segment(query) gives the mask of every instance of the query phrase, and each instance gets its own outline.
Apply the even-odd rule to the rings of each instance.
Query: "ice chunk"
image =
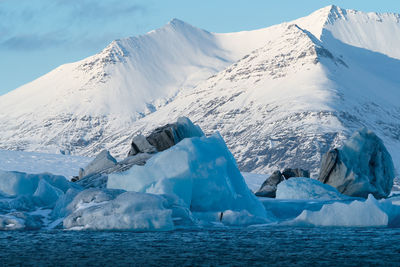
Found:
[[[72,212],[81,209],[86,208],[90,206],[97,205],[104,202],[110,201],[114,199],[120,194],[125,191],[121,190],[113,190],[101,189],[91,188],[80,192],[79,193],[70,203],[67,207],[67,211],[68,210]]]
[[[5,215],[0,215],[0,230],[17,230],[24,229],[25,227],[25,220],[21,218],[7,214]]]
[[[183,138],[194,137],[200,137],[205,135],[199,126],[194,124],[193,123],[189,118],[185,117],[179,117],[176,124],[176,134],[175,138],[179,141],[183,139]]]
[[[335,200],[344,199],[349,198],[341,194],[333,187],[329,185],[321,183],[320,181],[310,178],[298,177],[285,180],[278,185],[276,195],[276,199],[306,199]]]
[[[246,210],[252,215],[265,218],[266,212],[263,206],[248,188],[240,172],[232,155],[219,133],[209,137],[197,137],[185,139],[171,148],[154,156],[143,166],[134,166],[126,172],[118,174],[109,174],[107,188],[123,189],[128,191],[145,192],[149,193],[173,195],[180,199],[193,212],[219,212],[227,210],[239,211]]]
[[[53,186],[48,183],[43,179],[40,179],[36,190],[33,196],[39,199],[39,200],[42,204],[43,205],[50,207],[54,207],[54,205],[57,201],[60,196],[64,194],[63,191]]]
[[[325,154],[322,159],[320,174],[318,179],[322,182],[334,186],[340,192],[349,196],[362,197],[366,198],[371,193],[377,198],[382,198],[387,197],[390,193],[392,188],[395,175],[393,162],[391,156],[384,145],[382,140],[372,132],[364,128],[354,133],[352,137],[346,142],[342,148],[333,149]]]
[[[0,210],[3,211],[9,211],[13,210],[22,211],[27,211],[34,210],[37,204],[34,197],[33,196],[25,195],[21,195],[23,196],[11,197],[6,197],[0,198]]]
[[[337,202],[332,204],[325,204],[320,211],[311,211],[305,210],[293,221],[296,223],[319,226],[355,226],[359,227],[376,226],[388,226],[388,215],[380,208],[377,200],[371,195],[370,195],[366,201],[354,201],[349,204]]]
[[[22,195],[32,195],[36,190],[38,183],[39,179],[36,177],[29,178],[25,173],[17,172],[12,172],[0,171],[0,191],[6,194],[11,196]]]
[[[0,191],[7,195],[11,196],[24,195],[33,195],[37,189],[40,180],[43,179],[52,186],[61,190],[65,193],[69,188],[76,187],[80,187],[68,181],[65,177],[57,175],[53,175],[48,173],[40,174],[29,174],[21,172],[9,171],[0,171]]]
[[[389,217],[389,221],[388,226],[391,227],[400,227],[400,196],[399,195],[395,196],[382,200],[379,201],[380,207],[388,216]]]
[[[67,216],[68,212],[67,208],[68,206],[78,194],[80,192],[78,189],[72,188],[58,198],[50,215],[52,219],[56,219]]]
[[[106,169],[111,168],[117,164],[117,162],[115,158],[111,156],[111,155],[108,150],[103,150],[96,156],[94,160],[87,165],[84,170],[84,171],[79,173],[79,179],[83,178],[82,177],[101,172],[102,171]]]
[[[42,227],[42,223],[40,217],[42,216],[32,216],[28,214],[20,212],[11,212],[13,213],[3,214],[5,215],[0,215],[0,230],[32,230],[39,229]]]
[[[65,228],[79,230],[85,229],[102,230],[135,230],[139,231],[148,230],[170,230],[174,228],[172,217],[172,210],[167,207],[168,203],[162,196],[133,192],[126,192],[117,196],[115,199],[98,203],[84,207],[77,205],[78,209],[64,219],[63,224]]]
[[[225,225],[232,226],[242,226],[258,224],[263,224],[270,223],[270,221],[265,218],[263,218],[256,216],[250,214],[247,210],[237,211],[228,210],[224,212],[223,212],[220,217],[220,221]]]
[[[2,192],[0,199],[0,211],[5,214],[15,211],[22,212],[31,212],[38,209],[40,207],[53,208],[68,189],[78,190],[79,186],[73,184],[66,180],[63,176],[59,176],[50,174],[29,174],[18,172],[8,172],[0,171],[0,189]],[[20,216],[15,219],[11,218],[16,222],[20,221],[23,216]]]

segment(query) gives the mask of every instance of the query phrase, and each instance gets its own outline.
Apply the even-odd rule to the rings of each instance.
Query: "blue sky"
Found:
[[[0,0],[0,95],[18,87],[37,78],[62,64],[79,60],[98,52],[114,39],[143,34],[151,30],[162,26],[173,18],[178,18],[198,27],[214,32],[231,32],[261,28],[302,17],[318,9],[331,4],[337,5],[343,8],[349,8],[363,11],[390,12],[400,13],[400,5],[398,0],[383,0],[377,1],[355,0],[328,1],[322,0],[249,0],[245,1],[233,0],[204,0],[200,1],[190,0]]]

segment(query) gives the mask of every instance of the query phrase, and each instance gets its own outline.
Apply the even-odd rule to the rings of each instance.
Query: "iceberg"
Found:
[[[80,230],[133,230],[137,231],[154,230],[170,230],[174,229],[172,217],[172,210],[168,205],[168,201],[161,196],[143,193],[131,192],[125,192],[113,198],[115,193],[119,193],[118,191],[94,190],[89,189],[82,192],[78,195],[70,205],[76,209],[62,221],[65,229]]]
[[[161,195],[170,195],[176,197],[184,207],[188,208],[191,212],[223,212],[229,210],[238,212],[246,210],[249,215],[266,218],[267,214],[263,206],[248,188],[239,170],[233,157],[219,133],[208,137],[204,136],[185,139],[169,149],[159,153],[150,158],[144,166],[134,166],[126,172],[110,174],[108,179],[107,188]]]
[[[314,211],[304,210],[299,216],[292,221],[295,224],[321,226],[339,226],[358,227],[381,226],[387,226],[389,221],[388,216],[380,207],[379,202],[371,195],[369,195],[368,199],[364,201],[355,200],[349,204],[338,202],[324,205],[319,211]]]
[[[51,211],[70,190],[80,190],[80,187],[68,181],[64,176],[54,175],[48,173],[40,174],[29,174],[21,172],[7,171],[0,171],[0,230],[40,229],[48,219],[47,216]],[[43,210],[49,210],[44,214],[39,214]]]
[[[21,212],[11,212],[13,213],[3,214],[5,215],[0,215],[0,230],[36,230],[41,228],[42,224],[40,216],[31,215]]]
[[[30,174],[22,172],[8,171],[0,171],[0,193],[10,196],[25,195],[33,195],[37,189],[39,185],[39,181],[43,180],[53,187],[65,192],[72,187],[77,187],[72,183],[70,183],[64,176],[49,174],[51,173],[35,174]]]
[[[375,198],[384,198],[388,197],[392,189],[395,172],[393,161],[391,156],[384,145],[383,141],[373,132],[363,128],[352,135],[350,139],[346,141],[342,148],[336,148],[327,152],[322,159],[319,180],[324,183],[335,187],[343,194],[351,196],[367,198],[369,194],[373,194]]]
[[[331,200],[338,200],[350,198],[346,196],[339,193],[337,189],[331,186],[314,179],[301,177],[297,177],[286,180],[278,184],[276,195],[276,199],[301,199],[305,200],[308,199]]]

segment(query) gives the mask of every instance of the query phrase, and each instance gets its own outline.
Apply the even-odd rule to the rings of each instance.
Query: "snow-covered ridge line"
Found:
[[[132,137],[185,114],[208,132],[219,130],[237,159],[242,170],[268,172],[281,165],[314,169],[318,166],[321,155],[333,145],[338,145],[356,129],[365,126],[378,134],[390,149],[398,169],[400,163],[399,126],[400,108],[395,100],[399,98],[399,80],[400,36],[399,15],[366,13],[329,6],[300,19],[259,30],[218,34],[205,31],[178,20],[173,20],[163,27],[140,36],[116,40],[98,54],[81,61],[61,66],[44,76],[0,98],[0,148],[50,152],[69,151],[74,154],[93,156],[105,148],[115,155],[126,155]]]

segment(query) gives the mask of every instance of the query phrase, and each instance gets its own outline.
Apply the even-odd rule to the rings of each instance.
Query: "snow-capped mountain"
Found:
[[[0,97],[0,123],[2,130],[0,137],[0,147],[6,149],[16,149],[57,152],[61,150],[68,150],[76,154],[92,155],[104,147],[110,147],[109,142],[120,136],[115,133],[122,129],[127,129],[137,120],[158,109],[173,99],[180,90],[190,88],[233,63],[241,57],[265,43],[267,37],[263,30],[230,34],[212,34],[175,19],[163,27],[142,36],[114,41],[100,53],[75,63],[63,65],[36,80]],[[132,132],[123,132],[123,136],[130,136]]]
[[[322,154],[331,147],[339,144],[356,129],[365,126],[374,131],[381,137],[392,154],[396,167],[400,167],[400,73],[400,15],[394,14],[366,13],[329,6],[301,19],[254,31],[224,34],[209,33],[177,20],[172,21],[164,27],[142,36],[115,41],[100,53],[78,62],[61,66],[48,74],[0,98],[0,148],[47,151],[68,150],[75,154],[92,155],[105,147],[117,155],[126,155],[132,136],[140,132],[146,133],[156,126],[175,120],[178,116],[187,116],[209,133],[219,130],[236,157],[242,170],[265,172],[284,167],[301,167],[316,170]]]

